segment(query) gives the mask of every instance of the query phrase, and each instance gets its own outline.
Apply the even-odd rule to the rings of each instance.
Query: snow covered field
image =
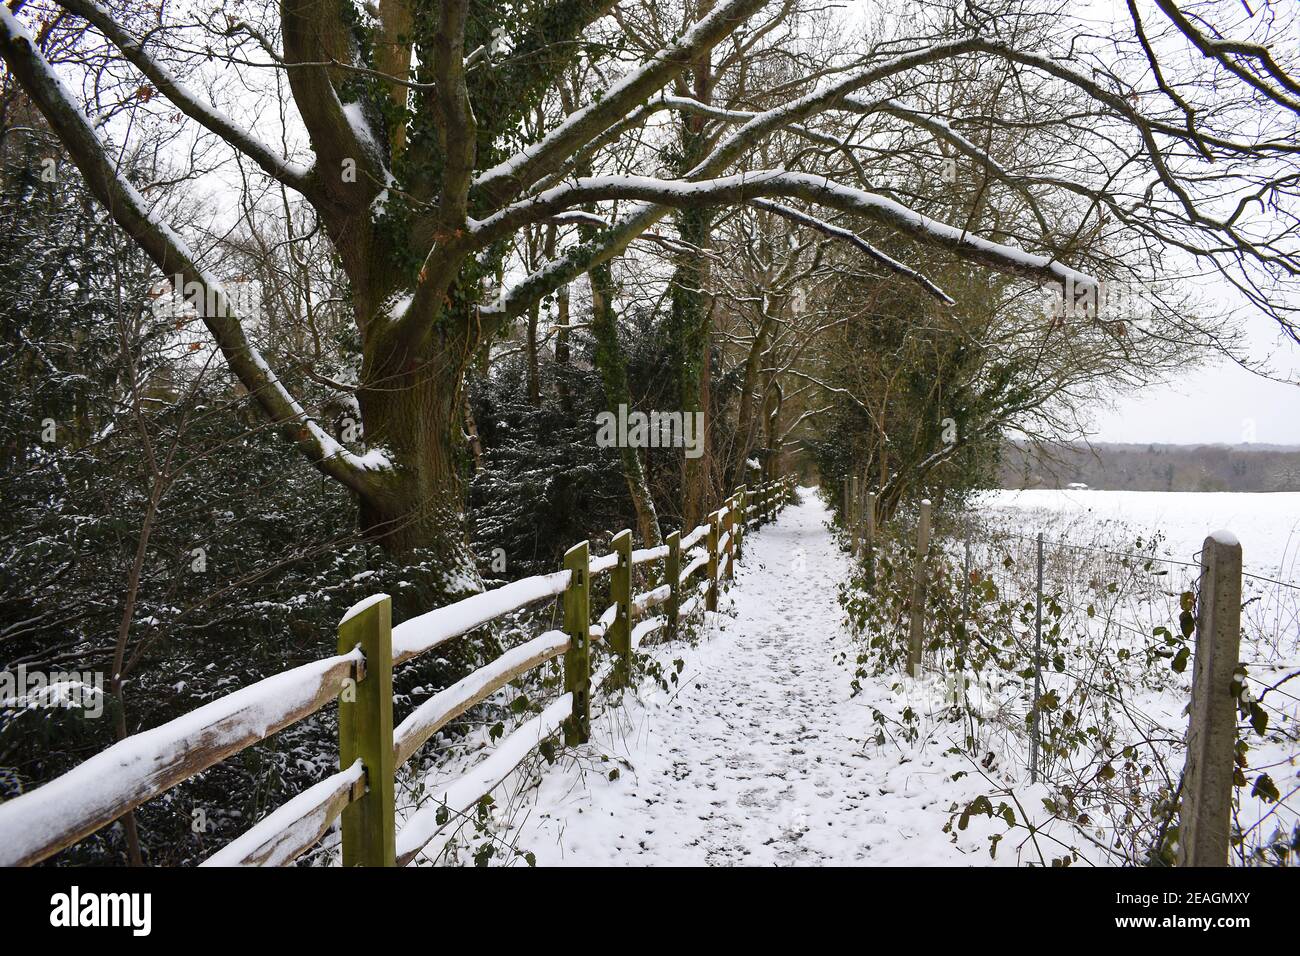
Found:
[[[1002,490],[983,493],[981,506],[1025,529],[1040,530],[1067,538],[1083,529],[1091,539],[1094,531],[1104,530],[1119,543],[1138,534],[1146,536],[1158,531],[1166,537],[1162,549],[1167,556],[1192,561],[1208,533],[1225,528],[1235,533],[1243,545],[1243,564],[1248,571],[1289,580],[1300,578],[1300,493],[1214,493],[1126,491]]]
[[[1300,493],[1184,493],[1034,490],[985,492],[980,505],[991,524],[1020,537],[1043,531],[1051,593],[1085,593],[1084,582],[1098,575],[1097,567],[1109,564],[1111,579],[1122,581],[1119,595],[1093,620],[1063,599],[1067,629],[1089,635],[1110,652],[1125,646],[1136,656],[1152,645],[1156,627],[1176,629],[1179,592],[1195,588],[1199,551],[1210,532],[1226,528],[1239,538],[1243,551],[1241,663],[1246,665],[1249,694],[1267,711],[1269,722],[1265,734],[1241,731],[1250,748],[1236,821],[1251,848],[1291,840],[1300,816],[1300,646]],[[1133,689],[1139,715],[1177,740],[1184,729],[1192,668],[1165,676],[1165,682]],[[1098,556],[1097,548],[1126,552],[1145,549],[1154,539],[1155,553],[1190,566],[1156,561],[1145,584],[1143,561],[1122,565]],[[1022,569],[1020,596],[1032,596],[1022,575],[1032,566],[1032,543],[1022,538],[1007,541]],[[1281,795],[1280,803],[1259,795],[1256,784],[1265,773]],[[1181,769],[1182,748],[1173,745],[1165,753],[1171,770]],[[1063,689],[1071,682],[1053,677]]]

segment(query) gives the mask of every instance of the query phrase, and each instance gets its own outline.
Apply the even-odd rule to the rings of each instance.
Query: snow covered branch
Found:
[[[203,103],[167,69],[145,52],[143,42],[129,33],[95,0],[58,0],[65,9],[89,22],[120,50],[125,59],[138,69],[176,108],[252,160],[267,174],[287,186],[305,194],[311,189],[311,170],[289,162],[250,132],[240,127],[218,110]]]
[[[698,21],[678,40],[666,46],[641,67],[611,86],[600,99],[568,116],[540,141],[484,172],[477,178],[475,186],[494,201],[504,201],[553,171],[586,144],[623,119],[639,104],[679,73],[697,56],[734,32],[736,26],[763,7],[765,0],[725,0]]]
[[[335,71],[325,64],[354,62],[354,45],[350,30],[340,14],[341,6],[314,0],[283,0],[280,10],[285,61],[297,65],[286,73],[294,100],[309,136],[316,159],[319,185],[331,201],[346,209],[365,210],[390,177],[385,151],[358,102],[342,103],[334,82]],[[352,175],[343,175],[350,167]]]
[[[903,276],[916,283],[928,293],[946,305],[955,305],[955,300],[922,274],[871,245],[850,230],[833,225],[794,208],[768,200],[758,199],[750,204],[810,228],[825,235],[849,242],[873,260],[895,273]]]
[[[0,56],[61,139],[92,192],[165,275],[200,285],[204,292],[197,303],[201,317],[231,369],[272,420],[281,425],[283,431],[323,472],[356,489],[367,486],[374,471],[386,469],[386,460],[376,453],[363,458],[346,450],[316,424],[284,386],[249,339],[219,281],[200,266],[194,254],[175,231],[154,216],[140,193],[123,177],[81,107],[36,48],[29,33],[6,6],[0,5]]]
[[[887,197],[835,183],[824,176],[775,170],[767,170],[696,181],[666,180],[634,176],[612,176],[580,178],[516,204],[472,226],[476,242],[485,244],[496,241],[529,223],[543,220],[566,208],[592,202],[626,199],[677,208],[727,205],[750,202],[765,197],[789,197],[862,216],[903,233],[925,244],[949,248],[963,258],[1001,271],[1041,281],[1070,282],[1077,288],[1094,287],[1098,280],[1046,256],[1032,254],[1015,247],[998,243],[920,214]]]

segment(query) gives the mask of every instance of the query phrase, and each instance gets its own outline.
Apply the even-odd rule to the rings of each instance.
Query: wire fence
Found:
[[[1148,860],[1159,855],[1158,840],[1168,840],[1182,786],[1201,567],[1198,553],[1192,561],[1161,554],[1159,537],[1135,538],[1132,547],[1116,548],[1013,530],[993,523],[967,524],[953,550],[961,551],[969,588],[986,581],[1002,614],[988,615],[1026,664],[1022,694],[1030,776],[1079,801],[1091,802],[1136,820],[1149,810],[1151,826],[1132,830],[1141,838],[1125,849],[1125,857],[1139,856],[1143,840]],[[1240,675],[1246,687],[1239,705],[1237,787],[1232,840],[1237,863],[1293,862],[1300,832],[1297,769],[1300,758],[1300,696],[1300,584],[1264,574],[1243,571]],[[1111,847],[1124,826],[1102,829]]]
[[[953,740],[996,783],[1010,804],[1026,783],[1047,816],[1017,804],[1005,817],[1035,834],[1059,834],[1072,859],[1105,864],[1172,864],[1191,842],[1178,832],[1197,778],[1187,784],[1189,712],[1195,670],[1202,553],[1170,554],[1162,534],[1132,535],[1101,526],[1045,527],[1041,533],[1011,523],[1005,515],[940,514],[937,543],[921,561],[920,514],[929,508],[905,506],[872,534],[868,529],[873,496],[860,490],[844,494],[845,544],[860,557],[862,570],[844,604],[850,620],[873,651],[876,668],[903,668],[924,677],[908,694],[931,694],[931,714],[960,713],[963,732]],[[1300,584],[1246,556],[1240,580],[1240,652],[1231,683],[1241,691],[1221,724],[1237,742],[1220,767],[1233,777],[1230,837],[1232,858],[1238,865],[1289,865],[1300,857]],[[987,801],[978,812],[995,812]]]

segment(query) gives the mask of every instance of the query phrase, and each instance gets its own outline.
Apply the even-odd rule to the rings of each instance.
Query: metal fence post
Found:
[[[1240,643],[1242,549],[1234,535],[1220,530],[1204,540],[1201,563],[1191,701],[1177,856],[1178,866],[1227,866],[1229,859],[1232,793],[1235,764],[1237,684]]]
[[[379,595],[349,611],[338,626],[338,653],[347,654],[359,646],[364,654],[364,664],[340,696],[338,718],[340,769],[345,769],[360,759],[365,769],[365,794],[347,805],[342,814],[342,857],[344,866],[395,866],[395,791],[392,698],[391,598]]]
[[[967,525],[964,534],[963,579],[962,594],[963,598],[962,619],[961,625],[962,631],[962,654],[963,662],[966,658],[969,635],[970,604],[972,585],[972,554],[969,525]]]
[[[569,636],[570,646],[564,657],[564,690],[573,694],[572,712],[564,727],[565,744],[570,746],[587,742],[590,735],[590,638],[589,589],[589,544],[585,540],[565,553],[563,567],[573,573],[564,595],[564,615],[565,631]]]
[[[1040,748],[1040,712],[1039,701],[1042,694],[1041,679],[1042,639],[1042,596],[1044,561],[1043,548],[1043,534],[1040,530],[1036,537],[1035,631],[1034,670],[1034,688],[1031,712],[1030,739],[1030,782],[1036,784],[1039,774]]]
[[[866,496],[865,512],[864,555],[865,579],[868,587],[874,586],[874,541],[876,530],[876,518],[875,514],[876,500],[876,494],[869,492]]]
[[[912,677],[919,678],[921,674],[922,658],[924,647],[924,613],[927,585],[927,559],[930,535],[931,503],[927,498],[920,502],[920,513],[913,587],[910,605],[908,671]]]

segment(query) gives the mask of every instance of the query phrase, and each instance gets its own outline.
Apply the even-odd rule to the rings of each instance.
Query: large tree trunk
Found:
[[[596,342],[595,362],[602,377],[607,406],[613,412],[622,404],[630,409],[633,405],[627,378],[626,361],[618,341],[616,316],[612,305],[614,289],[609,265],[594,267],[589,274],[593,308],[592,329]],[[661,544],[661,533],[653,500],[638,449],[624,445],[619,449],[625,478],[637,518],[638,528],[644,546],[653,547]]]
[[[453,339],[426,356],[401,344],[379,340],[368,344],[358,394],[367,446],[384,450],[396,467],[376,481],[374,490],[361,498],[361,531],[392,555],[405,558],[426,552],[443,575],[434,586],[452,597],[478,587],[478,575],[467,541],[464,477],[467,451],[462,435],[464,372],[461,356],[468,356],[471,350]]]
[[[695,527],[711,505],[710,487],[712,470],[710,405],[709,400],[711,373],[709,355],[712,333],[712,312],[707,291],[710,270],[708,259],[696,251],[679,255],[672,281],[671,301],[670,350],[678,371],[681,409],[685,414],[704,413],[703,454],[697,458],[683,458],[683,528]],[[688,115],[683,118],[681,132],[681,166],[683,172],[692,168],[706,156],[710,146],[703,115]],[[691,247],[704,251],[710,246],[714,211],[702,208],[685,210],[677,217],[680,238]],[[691,64],[693,96],[703,104],[712,104],[713,80],[711,52],[706,52]],[[700,0],[696,16],[703,19],[712,9],[714,0]]]
[[[705,289],[708,278],[707,260],[697,254],[683,254],[679,259],[672,279],[670,325],[668,331],[670,356],[678,375],[678,393],[682,412],[688,415],[704,412],[703,454],[695,458],[683,457],[682,497],[684,528],[698,525],[709,505],[710,445],[709,397],[711,373],[709,355],[712,327],[712,314]],[[684,241],[700,248],[708,246],[712,218],[707,210],[689,210],[679,217],[679,231]]]
[[[764,400],[764,427],[767,452],[763,460],[763,472],[764,480],[769,482],[779,477],[781,473],[781,457],[780,418],[783,401],[783,395],[779,382],[769,375],[765,375]]]
[[[730,482],[733,486],[744,482],[747,472],[746,464],[753,449],[758,433],[755,413],[756,395],[761,377],[766,382],[767,376],[760,376],[762,358],[766,352],[771,332],[775,326],[775,316],[765,310],[757,333],[747,356],[737,411],[737,424]]]

